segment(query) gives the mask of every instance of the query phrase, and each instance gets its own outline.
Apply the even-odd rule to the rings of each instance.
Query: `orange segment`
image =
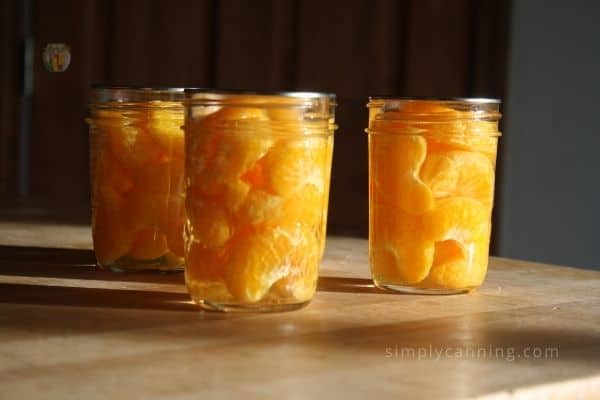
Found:
[[[209,249],[196,242],[190,242],[189,247],[186,253],[185,268],[186,280],[201,280],[216,281],[221,280],[224,273],[224,265],[225,259],[221,251],[214,249]]]
[[[379,283],[412,283],[419,282],[427,276],[433,261],[433,241],[424,236],[423,222],[420,216],[416,216],[397,209],[382,206],[376,208],[377,211],[372,214],[372,221],[370,258],[374,279]]]
[[[480,285],[484,278],[487,268],[487,257],[489,245],[489,241],[484,238],[466,246],[452,240],[445,241],[436,243],[434,262],[430,275],[420,284],[425,287],[455,289],[474,287]]]
[[[226,209],[230,212],[233,213],[237,212],[244,202],[251,188],[249,184],[246,183],[239,180],[234,180],[234,181],[226,183],[223,198]]]
[[[156,229],[149,228],[138,232],[134,240],[128,255],[133,258],[141,260],[152,260],[160,257],[169,251],[165,235]]]
[[[269,222],[278,221],[282,213],[283,198],[269,193],[259,189],[252,189],[247,195],[245,200],[241,206],[237,215],[239,223],[243,225],[249,224],[254,225],[269,223]]]
[[[104,129],[104,132],[107,136],[109,145],[116,157],[128,168],[139,168],[149,163],[161,161],[165,156],[165,152],[153,139],[147,132],[137,125],[123,125],[117,128]]]
[[[423,164],[420,173],[421,179],[431,190],[435,197],[459,196],[470,197],[478,200],[487,205],[491,205],[493,199],[494,177],[494,168],[487,157],[479,153],[459,151],[442,152],[430,153]]]
[[[221,111],[206,118],[211,120],[200,126],[197,132],[190,138],[191,156],[188,162],[188,173],[190,187],[200,194],[216,197],[223,195],[229,183],[242,177],[255,166],[256,162],[266,154],[273,141],[267,134],[263,126],[257,125],[248,132],[234,132],[227,133],[227,128],[220,128],[215,116],[220,115]],[[250,119],[243,123],[250,128],[254,120]],[[240,113],[244,110],[236,110]],[[239,121],[234,121],[236,125]]]
[[[166,201],[166,213],[161,214],[161,220],[159,220],[159,227],[165,235],[168,245],[169,250],[177,257],[184,257],[184,244],[183,235],[185,216],[185,204],[183,195],[178,196],[171,196]]]
[[[443,199],[438,201],[436,207],[429,212],[423,215],[423,224],[425,236],[431,240],[438,241],[442,241],[452,239],[464,242],[478,239],[489,235],[490,217],[490,209],[483,206],[482,203],[476,200],[464,197],[454,197]]]
[[[289,250],[291,245],[287,236],[277,229],[272,229],[245,237],[237,243],[231,250],[230,257],[226,265],[225,278],[230,293],[240,302],[253,303],[263,299],[273,284],[288,275],[291,266],[284,262],[284,258]]]
[[[392,245],[382,245],[374,247],[371,256],[373,276],[376,281],[384,283],[414,283],[422,281],[428,274],[432,264],[434,251],[433,242],[427,241],[417,241],[413,242],[403,242]]]
[[[320,227],[323,217],[323,211],[325,200],[325,193],[319,188],[312,184],[307,184],[298,188],[297,194],[285,198],[282,205],[282,209],[278,223],[282,226],[292,227],[296,224],[303,224],[307,226]]]
[[[148,131],[156,142],[161,146],[166,155],[170,158],[175,158],[183,160],[184,152],[184,134],[181,128],[183,124],[183,109],[177,109],[176,103],[169,103],[159,102],[167,106],[173,107],[173,109],[162,109],[149,111],[147,125]]]
[[[211,167],[219,174],[219,177],[226,181],[232,179],[237,179],[252,167],[254,163],[266,154],[272,143],[272,139],[254,133],[247,135],[236,134],[223,136],[218,144],[216,153]]]
[[[123,167],[117,158],[108,151],[97,150],[92,163],[92,177],[93,193],[99,194],[107,190],[114,191],[120,195],[131,190],[134,184],[131,174]]]
[[[169,198],[163,194],[159,194],[147,193],[141,190],[131,190],[124,197],[122,220],[122,224],[132,231],[137,231],[146,228],[152,228],[159,227],[167,218],[169,207]],[[178,198],[175,198],[171,201],[178,201]]]
[[[193,242],[197,242],[203,246],[209,248],[215,248],[223,246],[229,240],[232,235],[232,231],[227,216],[221,207],[201,201],[188,201],[187,206],[188,216],[190,220],[189,241]]]
[[[319,188],[323,189],[325,184],[325,164],[327,161],[328,152],[327,143],[323,138],[317,137],[312,138],[294,139],[280,140],[269,152],[265,157],[264,164],[266,183],[270,190],[277,194],[286,196],[298,190],[298,188],[304,184],[311,183]]]
[[[167,162],[153,163],[140,168],[136,169],[134,176],[136,185],[138,189],[146,193],[168,196],[183,193],[184,185],[183,160],[175,159]]]
[[[396,205],[407,212],[418,214],[425,212],[433,206],[433,197],[430,189],[422,182],[418,176],[421,165],[425,159],[427,148],[426,140],[422,136],[410,135],[371,135],[369,139],[371,155],[370,159],[375,200],[383,203]]]
[[[130,248],[132,240],[132,236],[122,223],[122,198],[114,191],[106,189],[94,198],[92,228],[94,247],[96,257],[100,264],[109,264],[126,255]]]
[[[314,294],[317,285],[319,264],[321,257],[320,253],[321,245],[320,241],[311,230],[303,230],[301,234],[301,239],[291,253],[289,263],[291,267],[290,273],[284,278],[278,281],[274,286],[274,291],[280,298],[287,299],[292,298],[301,302],[310,300]]]

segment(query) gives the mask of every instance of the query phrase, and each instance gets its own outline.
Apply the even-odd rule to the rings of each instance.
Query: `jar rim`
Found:
[[[330,92],[306,91],[269,91],[245,89],[240,90],[232,89],[213,89],[209,90],[202,88],[185,88],[185,92],[190,94],[207,93],[225,96],[262,96],[285,97],[308,99],[316,99],[320,98],[335,99],[336,95]]]
[[[479,104],[501,104],[501,99],[497,98],[475,97],[447,97],[425,96],[406,96],[384,95],[377,95],[373,96],[369,96],[369,102],[374,101],[382,100],[384,101],[388,100],[395,101],[434,101],[444,103],[461,102]]]
[[[337,106],[336,95],[332,93],[318,92],[294,91],[271,91],[231,90],[220,90],[208,91],[193,89],[186,89],[184,104],[191,106],[202,106],[249,107],[272,108],[294,108],[301,109],[326,116],[333,115],[335,107]]]
[[[185,87],[173,86],[148,86],[92,84],[90,88],[89,102],[91,106],[100,105],[116,104],[123,107],[130,106],[140,103],[144,103],[152,101],[182,102],[185,98]]]

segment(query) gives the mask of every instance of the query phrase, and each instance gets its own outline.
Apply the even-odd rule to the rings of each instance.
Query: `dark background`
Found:
[[[383,94],[452,96],[503,96],[507,24],[507,3],[502,1],[434,0],[390,1],[353,0],[349,1],[293,0],[209,1],[187,0],[159,1],[123,0],[32,1],[33,83],[31,118],[30,173],[23,188],[29,196],[68,205],[80,205],[88,200],[88,141],[83,120],[86,114],[86,97],[90,83],[192,86],[265,90],[301,90],[334,92],[338,97],[337,121],[340,127],[336,134],[329,231],[333,233],[366,236],[368,219],[366,137],[363,131],[367,121],[366,103],[368,95]],[[17,155],[15,151],[18,113],[16,101],[22,92],[19,82],[24,67],[18,63],[2,62],[1,78],[2,96],[2,193],[11,193],[17,190]],[[14,59],[19,50],[24,8],[22,1],[4,1],[2,17],[2,60]],[[48,73],[41,62],[41,53],[46,43],[61,42],[71,45],[72,63],[65,73]]]
[[[504,101],[503,135],[500,146],[492,254],[591,267],[599,266],[597,251],[599,214],[600,190],[592,178],[600,176],[600,137],[597,120],[599,55],[600,7],[595,1],[489,0],[272,0],[147,0],[0,0],[0,204],[33,204],[46,207],[86,209],[89,194],[87,129],[84,123],[88,90],[90,83],[191,86],[264,90],[298,90],[334,92],[338,97],[337,119],[340,129],[336,132],[328,232],[366,237],[368,221],[366,124],[368,95],[501,97]],[[43,68],[41,53],[47,43],[62,42],[71,46],[72,63],[65,73],[51,73]]]

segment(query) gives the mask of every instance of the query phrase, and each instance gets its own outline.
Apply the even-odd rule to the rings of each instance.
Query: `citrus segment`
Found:
[[[100,191],[107,187],[112,189],[119,193],[123,193],[131,190],[134,184],[131,174],[123,167],[118,159],[109,151],[105,150],[101,151],[98,151],[94,158],[93,165],[94,170],[92,171],[93,177],[93,183],[96,189]]]
[[[424,137],[412,135],[372,135],[370,139],[371,153],[371,164],[373,179],[374,193],[376,200],[388,204],[394,204],[407,212],[419,214],[429,210],[433,205],[433,197],[430,189],[418,177],[419,171],[426,155],[427,145]]]
[[[487,262],[489,243],[485,238],[471,243],[465,246],[455,241],[451,240],[436,243],[435,251],[434,264],[431,269],[431,273],[426,280],[422,282],[424,286],[443,289],[453,289],[475,287],[480,285],[484,278],[487,268]]]
[[[305,138],[301,140],[294,139],[288,140],[281,140],[276,144],[273,147],[265,157],[264,163],[266,183],[272,192],[281,195],[288,195],[296,191],[302,185],[306,183],[311,183],[320,188],[324,188],[325,179],[324,172],[324,167],[327,160],[328,153],[327,144],[322,138]]]
[[[212,248],[222,247],[232,236],[232,231],[227,216],[221,207],[201,201],[188,201],[187,209],[191,223],[190,236],[189,240],[199,243],[205,247]]]
[[[121,197],[115,192],[110,190],[104,190],[102,194],[94,198],[92,228],[94,247],[96,257],[100,264],[110,264],[125,255],[129,250],[132,238],[130,232],[123,226],[121,217],[122,201]]]
[[[128,255],[133,258],[143,260],[152,260],[160,257],[168,252],[168,248],[167,241],[164,234],[157,230],[156,229],[148,228],[137,233],[134,240]]]
[[[277,229],[271,229],[264,232],[249,236],[238,242],[231,250],[230,257],[226,265],[225,276],[227,287],[237,301],[254,303],[261,300],[267,293],[273,284],[288,274],[291,267],[283,261],[285,256],[289,251],[290,245],[289,239]]]
[[[259,189],[253,189],[248,194],[237,215],[239,223],[243,225],[248,224],[256,225],[266,223],[270,221],[277,221],[281,214],[281,207],[283,203],[282,197],[274,195]]]
[[[280,298],[291,298],[302,302],[310,300],[314,294],[317,284],[319,263],[321,258],[320,253],[321,244],[319,240],[311,230],[303,230],[300,241],[291,252],[290,261],[290,272],[286,277],[279,280],[274,286],[273,291],[277,293]]]
[[[444,199],[438,201],[436,207],[429,212],[423,215],[423,226],[425,236],[431,240],[438,241],[442,241],[452,239],[462,241],[469,241],[481,238],[489,233],[490,207],[484,207],[480,201],[464,197],[452,197]]]
[[[224,272],[224,259],[223,254],[221,251],[214,249],[209,249],[196,242],[190,242],[189,247],[186,253],[185,266],[186,279],[199,280],[205,280],[214,281],[221,280]]]
[[[165,157],[165,153],[147,132],[137,125],[124,125],[117,128],[112,128],[104,130],[108,140],[110,147],[117,158],[128,168],[139,168],[149,163],[157,162]]]
[[[150,110],[147,123],[148,131],[156,142],[162,146],[163,150],[169,158],[175,158],[183,160],[184,144],[184,136],[181,128],[183,119],[183,109],[163,109],[161,110]]]
[[[381,283],[394,283],[398,284],[407,283],[416,283],[422,281],[429,273],[433,261],[434,249],[433,242],[429,241],[407,241],[405,242],[380,243],[372,248],[371,254],[372,270],[376,282]]]
[[[479,153],[460,151],[448,151],[429,154],[422,166],[420,175],[422,180],[431,190],[434,197],[460,196],[471,197],[480,201],[487,205],[491,205],[493,198],[494,176],[494,168],[487,157]]]

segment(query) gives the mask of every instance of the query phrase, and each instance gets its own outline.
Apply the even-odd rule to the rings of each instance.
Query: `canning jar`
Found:
[[[91,90],[90,116],[86,119],[90,129],[92,220],[93,243],[98,265],[117,271],[130,270],[174,270],[183,268],[184,179],[184,159],[183,108],[182,101],[184,93],[182,88],[152,88],[96,86]]]
[[[333,95],[314,93],[250,94],[228,92],[208,94],[190,91],[186,106],[184,130],[186,143],[186,284],[193,300],[203,308],[222,311],[269,311],[295,309],[309,302],[316,289],[319,265],[324,250],[333,141],[335,99]]]
[[[369,100],[369,126],[367,130],[369,142],[369,194],[370,198],[369,237],[369,254],[372,277],[378,287],[399,291],[417,293],[446,294],[466,292],[481,285],[487,272],[496,161],[500,101],[493,99],[421,99],[376,97]]]

